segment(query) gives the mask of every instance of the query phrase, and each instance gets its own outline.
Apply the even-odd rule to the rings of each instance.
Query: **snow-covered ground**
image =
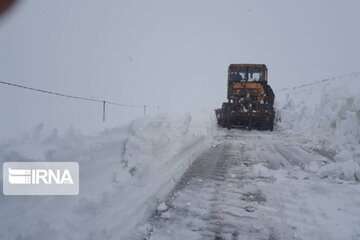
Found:
[[[280,117],[279,128],[292,134],[296,134],[304,136],[307,140],[305,144],[322,154],[333,160],[333,163],[323,167],[320,171],[323,176],[333,177],[350,180],[360,180],[360,77],[360,73],[354,73],[348,75],[326,79],[315,83],[296,88],[279,91],[277,95],[278,108]]]
[[[290,239],[335,239],[360,239],[360,214],[359,209],[360,190],[359,186],[360,174],[359,168],[360,158],[360,74],[352,74],[346,76],[329,79],[296,88],[279,91],[277,95],[278,124],[276,132],[250,132],[238,130],[218,130],[215,139],[219,142],[198,158],[187,172],[167,200],[149,221],[147,239],[154,240],[177,239],[215,239],[219,240],[252,239],[269,239],[273,240]]]
[[[45,125],[40,125],[27,135],[0,143],[0,162],[13,161],[78,161],[80,166],[80,194],[76,196],[58,197],[41,196],[34,197],[0,196],[0,239],[32,240],[63,239],[76,240],[91,239],[142,239],[146,236],[151,239],[196,239],[203,236],[218,239],[240,239],[241,233],[252,239],[359,239],[360,212],[358,212],[360,195],[359,185],[360,175],[360,74],[351,74],[292,89],[276,91],[278,115],[277,131],[271,132],[249,132],[237,130],[228,131],[216,128],[212,112],[203,114],[161,115],[138,119],[122,127],[109,129],[96,135],[83,135],[73,128],[63,134],[56,131],[48,132]]]
[[[280,132],[266,132],[230,130],[219,130],[216,137],[218,143],[198,158],[184,176],[166,202],[167,207],[161,207],[149,222],[147,239],[154,240],[181,239],[252,240],[266,239],[271,240],[305,240],[309,239],[334,240],[342,239],[347,240],[360,239],[360,214],[359,203],[360,191],[359,184],[355,181],[347,181],[325,178],[317,174],[319,168],[331,162],[331,160],[302,145],[301,140],[293,136]]]
[[[56,130],[50,133],[45,133],[42,124],[35,128],[33,132],[22,138],[5,142],[0,145],[0,161],[78,161],[80,166],[80,195],[68,197],[33,196],[0,196],[0,239],[28,240],[69,239],[77,240],[88,239],[129,239],[138,224],[145,220],[168,193],[196,157],[200,153],[209,146],[209,136],[212,122],[208,117],[195,117],[187,114],[180,116],[169,116],[165,115],[135,120],[127,126],[105,131],[95,136],[84,136],[74,130],[69,130],[65,135],[59,135]]]

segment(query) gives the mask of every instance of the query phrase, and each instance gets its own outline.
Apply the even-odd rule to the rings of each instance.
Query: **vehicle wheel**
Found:
[[[274,123],[273,119],[272,121],[269,121],[268,125],[268,129],[271,131],[273,131]]]

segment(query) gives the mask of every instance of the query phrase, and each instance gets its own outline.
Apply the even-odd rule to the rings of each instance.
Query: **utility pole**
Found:
[[[106,114],[105,110],[106,112],[106,102],[104,99],[103,104],[103,122],[105,122],[106,118],[105,114]]]
[[[146,110],[147,106],[145,105],[143,106],[144,112],[144,117],[146,114]]]

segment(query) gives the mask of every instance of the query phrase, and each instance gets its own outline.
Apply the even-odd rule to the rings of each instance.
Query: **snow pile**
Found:
[[[212,127],[211,118],[196,118],[188,114],[184,116],[169,116],[165,115],[132,121],[129,126],[107,130],[95,136],[85,136],[72,129],[62,135],[55,130],[49,134],[45,133],[41,124],[32,133],[18,140],[13,140],[0,144],[0,161],[74,161],[79,162],[80,170],[80,194],[76,196],[59,197],[41,196],[34,197],[30,196],[2,196],[0,207],[1,216],[0,233],[0,239],[34,240],[61,239],[129,239],[129,235],[134,236],[134,231],[149,215],[158,205],[169,192],[191,163],[203,150],[211,144],[208,136],[211,132]]]
[[[331,177],[340,178],[348,180],[359,180],[360,173],[359,169],[360,157],[360,73],[354,73],[345,76],[328,79],[315,83],[296,88],[283,91],[278,93],[278,107],[281,120],[278,124],[280,129],[285,130],[289,132],[304,135],[311,140],[307,143],[315,150],[335,163],[324,166],[319,170],[322,177]]]

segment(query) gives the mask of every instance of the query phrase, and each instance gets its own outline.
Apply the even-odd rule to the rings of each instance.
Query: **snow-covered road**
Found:
[[[323,174],[318,174],[319,168],[333,161],[316,151],[306,148],[302,143],[301,139],[281,132],[262,132],[233,130],[229,131],[219,129],[215,137],[215,144],[208,150],[198,157],[169,196],[166,202],[167,207],[161,206],[149,221],[146,239],[156,240],[175,239],[264,239],[272,240],[279,239],[360,239],[360,186],[354,182],[330,178]]]
[[[218,129],[212,112],[207,111],[183,114],[162,114],[136,119],[125,125],[103,131],[93,135],[85,135],[73,128],[64,131],[60,129],[49,129],[46,123],[40,124],[23,135],[0,142],[0,163],[12,161],[47,161],[51,162],[74,161],[80,164],[80,195],[70,197],[48,196],[0,196],[0,239],[39,240],[74,240],[105,239],[109,240],[128,239],[199,239],[333,239],[349,240],[360,239],[360,103],[359,91],[360,73],[320,81],[313,85],[286,90],[277,94],[277,131],[265,132]]]

